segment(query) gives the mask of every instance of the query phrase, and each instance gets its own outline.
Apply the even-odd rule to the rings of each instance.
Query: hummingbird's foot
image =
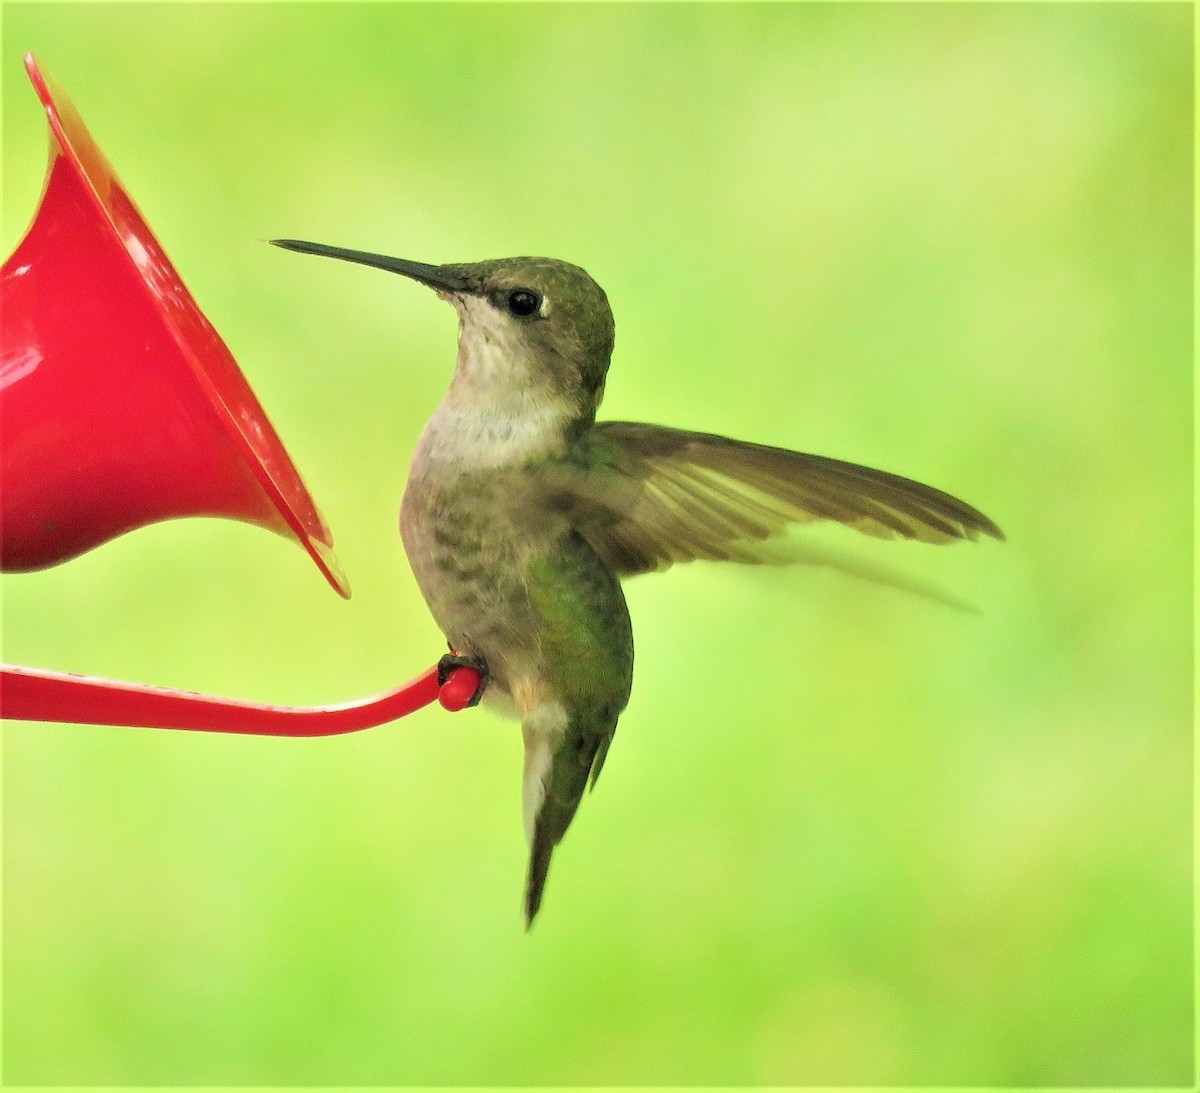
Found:
[[[478,705],[490,680],[490,675],[485,661],[478,657],[452,652],[442,656],[438,663],[437,674],[439,688],[446,684],[454,670],[465,667],[475,670],[479,676],[479,682],[473,694],[466,704],[466,709]]]

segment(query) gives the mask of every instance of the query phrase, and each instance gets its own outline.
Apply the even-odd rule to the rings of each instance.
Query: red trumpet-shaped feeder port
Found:
[[[293,539],[306,549],[331,585],[345,597],[350,589],[332,550],[332,536],[276,433],[226,345],[199,308],[63,89],[26,54],[26,69],[50,123],[49,167],[41,205],[29,232],[0,272],[0,407],[5,425],[0,440],[0,564],[6,572],[39,569],[65,561],[136,527],[183,516],[215,516],[250,522]]]
[[[481,683],[480,673],[473,667],[454,668],[440,687],[436,668],[394,691],[350,703],[316,707],[287,707],[239,701],[194,693],[7,665],[0,670],[0,717],[7,719],[161,728],[252,735],[311,737],[346,734],[381,725],[418,710],[437,699],[446,710],[457,711],[469,706]]]

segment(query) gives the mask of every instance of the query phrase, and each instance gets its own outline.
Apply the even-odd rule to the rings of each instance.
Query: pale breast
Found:
[[[483,656],[500,679],[520,671],[537,653],[537,629],[528,598],[526,577],[535,561],[551,551],[567,530],[566,519],[547,510],[533,493],[529,476],[522,470],[531,434],[519,425],[503,426],[497,421],[469,426],[475,443],[465,448],[450,442],[450,426],[465,427],[461,415],[439,412],[423,434],[401,506],[401,535],[417,582],[435,620],[455,649]]]
[[[566,429],[579,410],[558,394],[534,382],[535,373],[512,338],[512,330],[486,302],[466,297],[457,301],[464,318],[455,373],[448,392],[423,431],[412,463],[401,512],[401,533],[417,582],[436,621],[456,649],[485,657],[494,673],[504,674],[509,660],[536,654],[537,630],[528,599],[527,580],[532,565],[554,549],[568,530],[566,520],[541,504],[527,466],[564,455]]]

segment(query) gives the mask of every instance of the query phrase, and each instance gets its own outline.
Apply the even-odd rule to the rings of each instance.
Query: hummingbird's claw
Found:
[[[478,705],[490,680],[490,675],[485,661],[478,657],[450,652],[442,656],[437,665],[437,676],[439,688],[445,686],[454,670],[465,667],[475,670],[479,676],[479,682],[474,692],[464,708],[469,708]]]

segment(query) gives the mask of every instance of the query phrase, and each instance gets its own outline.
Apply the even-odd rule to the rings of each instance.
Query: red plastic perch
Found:
[[[479,686],[480,674],[471,667],[454,668],[444,686],[438,687],[436,667],[392,692],[348,703],[313,707],[289,707],[252,703],[182,691],[10,665],[0,666],[0,717],[9,720],[47,721],[159,728],[272,736],[311,737],[345,734],[384,724],[439,700],[443,707],[454,712],[465,707]]]

